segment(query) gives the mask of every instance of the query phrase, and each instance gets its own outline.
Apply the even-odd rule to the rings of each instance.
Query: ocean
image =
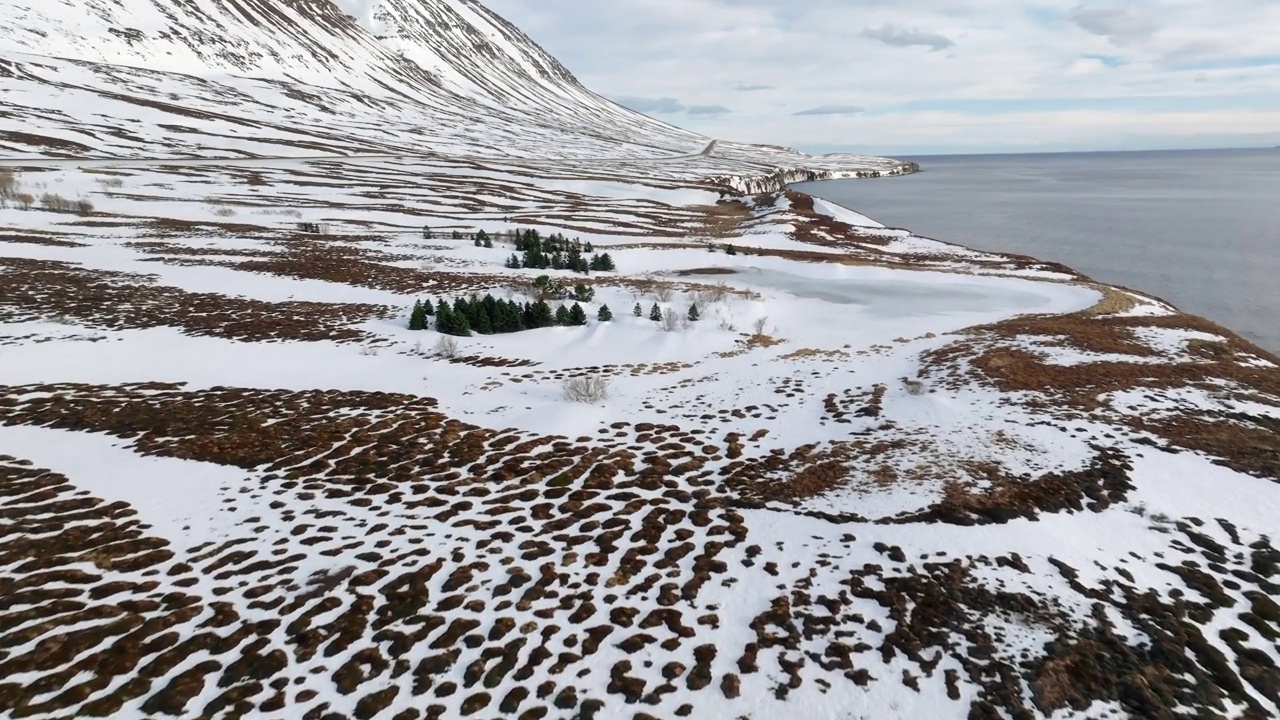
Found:
[[[796,189],[836,202],[891,226],[906,228],[920,235],[985,250],[1013,252],[1061,262],[1097,280],[1151,293],[1186,311],[1209,318],[1276,353],[1280,353],[1280,149],[911,157],[923,171],[909,176],[868,180],[840,180],[798,184]]]

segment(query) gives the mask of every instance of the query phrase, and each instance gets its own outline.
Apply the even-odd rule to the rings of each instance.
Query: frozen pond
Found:
[[[795,297],[856,306],[866,316],[882,319],[897,319],[965,315],[1008,315],[1030,313],[1067,312],[1089,306],[1097,297],[1097,293],[1080,287],[1010,278],[976,277],[954,274],[900,271],[863,277],[817,278],[793,274],[771,269],[748,268],[730,276],[716,276],[731,283],[784,292]]]

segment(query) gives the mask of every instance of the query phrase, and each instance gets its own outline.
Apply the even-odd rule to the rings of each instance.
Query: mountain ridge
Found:
[[[173,148],[174,156],[209,156],[226,149],[252,156],[366,153],[426,155],[598,158],[631,157],[638,159],[696,153],[711,140],[622,107],[590,91],[527,36],[472,0],[293,0],[284,4],[257,0],[190,0],[182,3],[135,0],[90,0],[84,14],[80,0],[54,0],[42,5],[6,0],[0,3],[0,64],[14,85],[5,104],[14,111],[0,119],[0,146],[7,155],[146,156],[145,149]],[[910,164],[862,156],[811,157],[793,150],[721,142],[718,162],[667,174],[684,179],[721,178],[744,189],[762,186],[735,179],[766,177],[780,171],[795,179],[909,171]]]

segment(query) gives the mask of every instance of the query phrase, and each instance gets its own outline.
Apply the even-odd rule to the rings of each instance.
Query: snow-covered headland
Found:
[[[589,93],[515,29],[466,1],[342,2],[309,16],[285,7],[270,34],[213,0],[150,17],[143,2],[98,2],[83,26],[57,24],[26,4],[0,0],[0,63],[9,113],[0,122],[0,350],[0,717],[601,718],[1268,718],[1280,713],[1280,556],[1272,540],[1280,510],[1280,360],[1221,328],[1136,291],[1102,286],[1060,266],[931,241],[781,186],[797,178],[905,173],[909,163],[719,143],[634,115]],[[171,42],[216,17],[227,48]],[[300,52],[327,47],[329,72],[301,78]],[[155,57],[182,57],[181,75],[138,70]]]

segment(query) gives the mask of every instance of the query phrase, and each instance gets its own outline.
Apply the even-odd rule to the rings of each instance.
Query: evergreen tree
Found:
[[[597,315],[597,320],[601,322],[608,322],[613,319],[613,315],[607,305],[602,305],[599,309]]]
[[[633,315],[636,317],[642,317],[643,311],[641,305],[637,302],[633,309]]]
[[[656,322],[660,322],[663,317],[661,309],[656,302],[652,307],[649,314],[649,319]]]
[[[433,239],[434,235],[430,227],[424,227],[423,232],[423,239]]]
[[[487,249],[492,249],[494,246],[492,239],[485,237],[482,242],[483,247]]]
[[[700,319],[700,315],[697,304],[691,304],[689,308],[687,317],[691,321],[697,321]]]
[[[537,317],[531,304],[526,302],[522,309],[522,325],[523,329],[534,329],[538,327],[537,322]]]
[[[594,249],[592,243],[588,241],[584,244],[583,251],[587,253],[593,253]]]
[[[599,255],[593,255],[589,261],[588,268],[592,271],[599,271],[603,269],[601,265]]]
[[[516,254],[512,254],[506,262],[505,267],[512,269],[517,269],[521,268],[522,264],[520,258]]]
[[[726,247],[726,254],[732,256],[737,254],[736,248],[731,244]]]
[[[559,326],[566,326],[572,324],[571,319],[571,314],[568,308],[561,304],[556,309],[554,317],[555,324]]]
[[[449,334],[453,321],[453,311],[449,305],[442,302],[438,305],[436,315],[435,328],[439,333]]]
[[[540,300],[532,305],[533,324],[529,327],[538,328],[542,328],[554,326],[556,322],[554,313],[545,301]]]
[[[616,267],[610,253],[604,253],[600,255],[601,269],[605,271],[614,271]]]
[[[579,303],[575,302],[570,308],[568,313],[569,317],[569,324],[577,326],[587,325],[587,317],[585,312]]]
[[[474,328],[477,333],[484,335],[492,334],[494,331],[493,322],[490,315],[484,311],[483,306],[478,306],[476,314],[476,321],[474,324]]]
[[[488,234],[481,228],[476,235],[476,240],[482,247],[492,247],[492,243]]]
[[[429,298],[423,302],[423,306],[424,312],[426,316],[433,316],[435,313],[435,308]],[[424,325],[425,328],[425,322]]]
[[[483,247],[483,243],[479,236],[473,236],[473,245],[476,247]]]
[[[462,239],[461,232],[457,230],[453,230],[450,237],[454,240],[458,240]]]
[[[414,331],[426,329],[426,315],[424,307],[420,300],[415,302],[414,306],[409,319],[408,329]]]
[[[578,284],[574,286],[573,297],[577,302],[591,302],[594,297],[594,290],[591,286],[584,284]]]

